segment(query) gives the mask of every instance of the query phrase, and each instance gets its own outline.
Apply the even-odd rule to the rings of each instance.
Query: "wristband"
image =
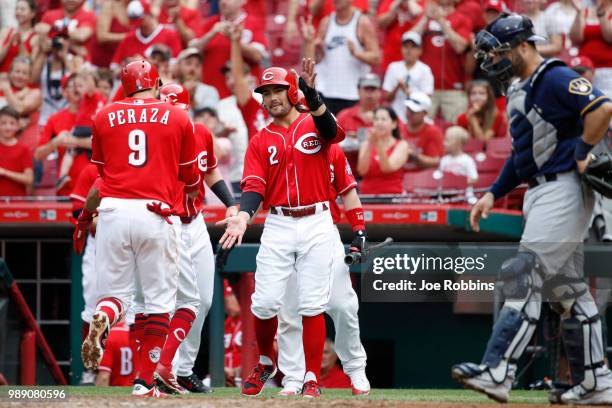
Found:
[[[364,212],[362,207],[358,207],[347,211],[345,213],[348,220],[351,225],[353,231],[364,231],[365,227]]]
[[[240,212],[245,212],[252,218],[257,211],[260,205],[263,200],[263,196],[257,192],[247,191],[242,193],[240,200]]]
[[[220,180],[214,184],[210,187],[212,192],[217,196],[226,207],[229,207],[235,205],[235,201],[234,198],[223,180]]]
[[[303,78],[300,77],[298,83],[299,89],[303,92],[305,100],[311,112],[317,111],[319,107],[323,105],[323,103],[319,94],[316,89],[308,85]]]
[[[587,143],[581,138],[580,137],[575,147],[574,158],[575,160],[580,161],[586,159],[589,153],[593,148],[594,146]]]

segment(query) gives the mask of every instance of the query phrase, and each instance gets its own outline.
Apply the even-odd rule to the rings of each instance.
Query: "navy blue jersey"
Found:
[[[551,59],[543,62],[528,79],[514,84],[509,89],[507,101],[507,111],[513,150],[491,190],[496,198],[503,196],[519,184],[538,176],[569,171],[575,168],[574,152],[576,144],[583,131],[583,117],[609,100],[602,92],[592,86],[590,82],[576,73],[559,60]]]

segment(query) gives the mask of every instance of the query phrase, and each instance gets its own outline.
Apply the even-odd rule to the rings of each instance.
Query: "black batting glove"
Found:
[[[303,92],[307,105],[311,112],[316,111],[319,107],[323,105],[323,102],[319,94],[315,88],[308,85],[304,79],[300,77],[298,83],[299,89]]]
[[[359,230],[354,232],[355,234],[349,248],[349,252],[359,252],[363,253],[367,248],[368,243],[367,242],[367,235],[365,230]]]

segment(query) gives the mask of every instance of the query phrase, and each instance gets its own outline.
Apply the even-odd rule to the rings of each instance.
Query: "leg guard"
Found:
[[[562,320],[561,325],[564,344],[571,375],[572,385],[581,384],[587,391],[596,388],[596,381],[595,370],[604,366],[603,353],[603,346],[601,336],[601,323],[599,314],[595,312],[594,314],[586,314],[579,304],[574,304],[571,308],[570,313],[570,317]],[[595,309],[594,303],[591,308]]]

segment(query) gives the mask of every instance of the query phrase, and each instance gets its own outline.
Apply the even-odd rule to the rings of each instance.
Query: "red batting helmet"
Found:
[[[158,82],[159,76],[154,65],[144,59],[127,63],[123,68],[120,75],[124,93],[128,97],[136,92],[154,88]]]
[[[179,107],[183,109],[189,109],[190,103],[190,98],[189,91],[183,86],[179,84],[175,83],[164,84],[160,89],[160,95],[159,99],[163,101]]]
[[[287,94],[289,101],[292,105],[298,105],[298,92],[297,79],[295,75],[283,68],[277,67],[272,67],[263,71],[261,77],[259,86],[255,88],[255,92],[262,93],[264,87],[271,85],[279,85],[287,87]]]

